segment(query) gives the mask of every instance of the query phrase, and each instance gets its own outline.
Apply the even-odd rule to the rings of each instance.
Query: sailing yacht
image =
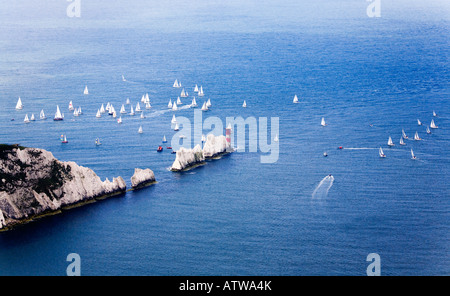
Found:
[[[17,109],[15,110],[19,110],[23,109],[23,105],[20,97],[19,97],[15,108]]]
[[[35,117],[33,113],[30,118],[30,121],[35,121]]]
[[[437,115],[433,109],[433,116],[436,117],[437,117]]]
[[[117,121],[120,125],[122,122],[122,120],[121,115]]]
[[[417,140],[422,140],[419,136],[417,130],[414,137],[414,140],[419,141]]]
[[[179,86],[178,80],[175,80],[175,81],[173,85],[174,88],[178,88]]]
[[[379,149],[379,155],[381,158],[385,158],[386,156],[383,151],[381,147]]]
[[[171,109],[173,106],[171,99],[170,99],[168,104],[168,108]]]
[[[72,111],[74,110],[73,103],[71,100],[69,103],[69,110]]]
[[[178,97],[177,100],[176,104],[179,105],[183,104],[182,103],[180,99],[180,97]]]
[[[68,141],[66,136],[65,134],[61,143],[65,144],[69,142]]]
[[[54,121],[62,121],[63,119],[63,117],[61,113],[58,104],[57,106],[57,110],[54,117]]]
[[[135,109],[135,112],[140,112],[143,110],[141,110],[139,102],[138,102]]]
[[[202,86],[201,86],[198,92],[198,95],[199,97],[204,96],[204,92]]]
[[[246,101],[244,100],[242,107],[245,108],[247,107]]]
[[[194,92],[197,92],[198,94],[199,91],[197,83],[194,88]]]
[[[138,133],[141,134],[143,133],[143,129],[141,125],[138,130]]]
[[[190,106],[193,108],[197,107],[197,104],[194,96]]]
[[[404,139],[408,139],[408,137],[402,128],[402,136]]]
[[[174,129],[174,131],[178,131],[179,129],[179,127],[178,123],[176,123]]]
[[[417,122],[420,127],[422,124],[420,120],[418,119],[417,118]]]
[[[123,74],[122,76],[122,81],[125,82],[126,80]]]
[[[324,117],[322,117],[321,124],[322,126],[326,126],[327,124],[326,125]]]
[[[427,127],[426,132],[427,134],[431,134],[431,132],[428,126]]]
[[[430,128],[436,129],[439,127],[435,125],[434,120],[432,120],[430,124]]]
[[[208,111],[208,107],[206,106],[206,102],[204,102],[201,109],[203,111]]]
[[[297,95],[295,95],[293,101],[293,103],[299,103],[299,101]]]
[[[45,120],[46,118],[44,111],[45,110],[41,110],[40,114],[40,118],[41,120]]]
[[[207,102],[206,103],[207,108],[208,106],[208,110],[212,105],[210,100],[209,98]]]
[[[101,113],[99,109],[96,114],[97,119],[98,118],[101,118]]]
[[[132,105],[131,105],[130,109],[131,107],[130,116],[134,116],[135,114],[135,112]]]
[[[411,149],[411,159],[415,160],[416,159],[417,159],[415,155],[414,154],[413,149]]]
[[[274,139],[274,142],[278,142],[279,140],[278,135],[276,135]]]
[[[27,113],[24,119],[24,123],[29,123],[30,121],[28,116]]]
[[[144,112],[141,112],[140,118],[142,119],[146,118],[144,114]]]
[[[145,101],[145,95],[142,95],[141,100],[142,103],[146,102]]]
[[[175,115],[175,113],[172,118],[171,123],[173,124],[177,123],[177,121]]]
[[[150,103],[150,101],[148,93],[146,93],[144,103]]]
[[[186,93],[183,87],[182,93],[181,91],[180,97],[187,97],[188,96],[187,91]]]
[[[125,109],[125,106],[122,104],[120,111],[121,114],[126,114],[127,113]]]
[[[178,109],[176,102],[174,102],[172,108],[173,111],[179,110]]]
[[[130,104],[130,100],[131,99],[127,98],[126,103],[128,106]]]
[[[401,137],[400,140],[399,144],[400,142],[400,145],[406,145],[403,139],[403,137]]]
[[[84,93],[84,95],[88,95],[89,93],[88,88],[89,87],[85,86]]]
[[[73,113],[74,116],[79,116],[78,109],[75,109]]]
[[[162,142],[163,143],[167,143],[167,141],[165,135],[164,136]]]
[[[146,102],[145,107],[147,109],[151,109],[151,105],[150,102]]]
[[[388,146],[392,147],[396,145],[394,144],[391,137],[389,137],[388,142]]]
[[[80,106],[78,109],[78,113],[79,115],[83,114]]]

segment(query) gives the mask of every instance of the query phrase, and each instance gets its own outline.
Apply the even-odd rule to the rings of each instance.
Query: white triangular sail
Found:
[[[430,127],[434,129],[437,129],[439,127],[437,126],[436,126],[434,121],[433,118],[430,124]]]
[[[201,109],[203,111],[208,111],[208,107],[206,106],[206,102],[204,102]]]
[[[198,95],[198,96],[202,97],[200,96],[204,96],[204,92],[202,86],[201,86],[199,90]]]
[[[139,102],[138,102],[135,109],[136,112],[140,112],[143,110],[141,110]]]
[[[172,108],[173,111],[179,110],[178,109],[176,102],[174,102]]]
[[[88,88],[89,87],[85,86],[84,93],[86,95],[90,94],[89,93]]]
[[[70,111],[73,111],[74,110],[73,103],[71,100],[69,103],[69,107],[68,107]]]
[[[138,130],[138,133],[142,134],[143,133],[143,129],[141,125]]]
[[[146,118],[143,111],[142,113],[141,111],[140,118],[142,119]]]
[[[179,86],[178,80],[175,80],[175,81],[173,85],[174,88],[178,88]]]
[[[133,107],[131,104],[130,109],[130,115],[133,116],[135,115],[135,112]]]
[[[417,118],[417,122],[419,126],[422,125],[421,121],[418,119]]]
[[[125,83],[126,80],[123,74],[122,77],[122,81],[124,81]]]
[[[46,117],[44,111],[45,110],[41,110],[40,115],[40,119],[42,120],[46,119]]]
[[[147,109],[151,109],[151,105],[150,102],[146,102],[145,107]]]
[[[419,138],[418,132],[416,132],[414,138],[414,140],[421,140],[420,136]]]
[[[245,108],[247,107],[246,101],[244,100],[242,107]]]
[[[182,103],[180,97],[178,97],[177,100],[176,104],[179,105],[183,104]]]
[[[20,97],[19,97],[16,105],[16,109],[19,110],[23,109],[23,105]]]
[[[426,130],[427,134],[431,134],[430,128],[427,126]]]
[[[274,139],[274,142],[278,142],[279,140],[278,135],[276,135]]]
[[[207,108],[208,106],[208,110],[212,105],[210,100],[209,98],[207,102],[206,103]]]
[[[383,158],[386,157],[386,156],[383,151],[381,147],[379,149],[379,156]]]
[[[416,159],[416,156],[414,154],[413,149],[411,149],[411,157],[412,159]]]
[[[179,129],[179,127],[178,123],[176,123],[174,129],[174,131],[178,131]]]
[[[127,98],[126,103],[128,106],[130,104],[130,100],[131,99]]]
[[[146,102],[145,101],[145,95],[142,95],[141,100],[142,103]]]
[[[199,92],[198,85],[196,84],[194,88],[194,92]]]
[[[148,92],[147,94],[146,92],[145,99],[144,103],[150,103],[150,100]]]
[[[184,88],[181,92],[180,97],[187,97],[188,96],[186,92],[185,93],[185,89]]]
[[[35,121],[35,117],[33,113],[30,118],[30,121]]]
[[[408,139],[408,137],[402,128],[402,136],[404,139]]]
[[[83,114],[80,106],[78,109],[78,113],[79,115]]]
[[[57,106],[57,110],[54,117],[54,120],[63,120],[63,117],[60,111],[60,109],[58,105]]]
[[[168,108],[171,109],[173,106],[171,99],[170,99],[168,104]]]
[[[299,101],[297,95],[295,95],[293,101],[293,103],[299,103]]]
[[[28,116],[26,113],[24,120],[25,123],[29,123],[30,121]]]
[[[99,109],[96,114],[97,119],[98,118],[101,118],[101,113]]]
[[[74,109],[73,115],[75,116],[79,116],[78,109]]]
[[[196,102],[195,97],[194,97],[191,103],[191,107],[197,107],[197,103]]]
[[[324,117],[322,117],[321,121],[321,125],[324,126],[326,126],[326,123]]]
[[[165,136],[165,134],[162,141],[164,143],[168,142],[167,141],[167,140]]]
[[[433,116],[436,117],[437,117],[437,115],[435,111],[433,111]]]
[[[121,114],[123,114],[127,113],[125,109],[125,106],[122,104],[120,111]]]
[[[172,118],[171,123],[173,124],[177,123],[177,121],[175,115],[175,113]]]
[[[109,112],[110,106],[111,108],[111,104],[108,102],[105,108],[105,110]],[[103,105],[103,104],[102,103],[102,105]]]
[[[117,121],[120,125],[122,122],[122,118],[120,116],[119,119]]]
[[[395,144],[393,142],[391,137],[389,137],[388,142],[388,146],[395,146]]]
[[[399,144],[400,142],[400,145],[406,145],[403,139],[403,137],[401,137],[400,140]]]

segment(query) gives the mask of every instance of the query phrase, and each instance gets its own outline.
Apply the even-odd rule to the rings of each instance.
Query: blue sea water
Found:
[[[300,1],[206,1],[173,1],[173,5],[136,1],[128,4],[103,1],[88,3],[82,2],[81,18],[69,18],[66,14],[67,1],[54,1],[39,7],[29,1],[8,2],[0,12],[0,142],[49,149],[61,161],[74,161],[95,171],[102,179],[122,176],[128,183],[136,167],[153,169],[158,181],[156,185],[52,216],[0,234],[0,275],[65,275],[69,252],[81,255],[81,275],[366,275],[368,253],[380,254],[382,275],[441,275],[450,273],[449,234],[450,211],[448,174],[450,166],[449,5],[446,1],[400,1],[394,4],[383,0],[381,18],[369,18],[366,13],[367,1],[318,1],[313,4]],[[198,103],[210,98],[213,106],[203,117],[216,116],[224,120],[228,116],[279,118],[279,159],[273,164],[260,163],[261,153],[237,152],[183,174],[167,171],[176,156],[166,151],[157,154],[156,149],[164,135],[170,139],[174,133],[170,124],[173,112],[166,112],[169,99],[175,100],[181,90],[171,87],[175,79],[180,80],[192,97],[194,84],[203,85],[205,96]],[[117,111],[128,97],[134,105],[147,92],[153,106],[144,119],[125,115],[120,126],[107,114],[98,120],[95,115],[101,104],[112,102]],[[331,173],[335,179],[327,192],[312,196],[318,185]],[[397,145],[403,128],[410,138],[418,131],[423,141],[406,140],[406,147]],[[25,114],[38,116],[42,108],[50,119],[23,124]],[[70,100],[85,113],[76,118],[66,109]],[[432,119],[433,109],[438,114],[434,119],[439,128],[426,135],[425,129]],[[52,121],[57,104],[65,115],[64,122]],[[193,109],[182,109],[174,114],[193,119]],[[15,104],[19,95],[26,107],[16,112]],[[60,144],[60,134],[67,134],[68,145]],[[387,148],[388,136],[393,137],[396,147]],[[377,154],[381,146],[388,157],[381,159]],[[104,145],[97,147],[93,143],[98,136]],[[322,116],[327,120],[327,127],[319,126]],[[415,162],[410,157],[411,147],[418,158]],[[300,104],[291,103],[295,94],[300,98]],[[86,84],[90,95],[82,95]],[[141,124],[145,133],[136,133]],[[425,126],[417,126],[419,118]],[[244,99],[248,108],[241,108]]]

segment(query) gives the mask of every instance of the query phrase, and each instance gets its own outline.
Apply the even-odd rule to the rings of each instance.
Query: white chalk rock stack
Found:
[[[135,168],[135,171],[131,179],[132,188],[137,188],[145,185],[151,183],[155,182],[155,176],[153,171],[149,169],[145,169],[145,170],[139,168]]]

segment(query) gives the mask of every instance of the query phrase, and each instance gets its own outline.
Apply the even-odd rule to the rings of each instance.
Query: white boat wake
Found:
[[[312,194],[312,198],[323,198],[327,197],[328,193],[332,186],[334,182],[334,177],[331,175],[329,175],[324,178],[321,181],[315,189],[313,193]]]
[[[164,114],[170,112],[175,112],[171,109],[165,109],[167,110],[162,110],[156,111],[146,116],[149,117],[156,117]],[[191,106],[189,105],[185,105],[180,107],[179,106],[178,110],[182,110],[191,108]]]

